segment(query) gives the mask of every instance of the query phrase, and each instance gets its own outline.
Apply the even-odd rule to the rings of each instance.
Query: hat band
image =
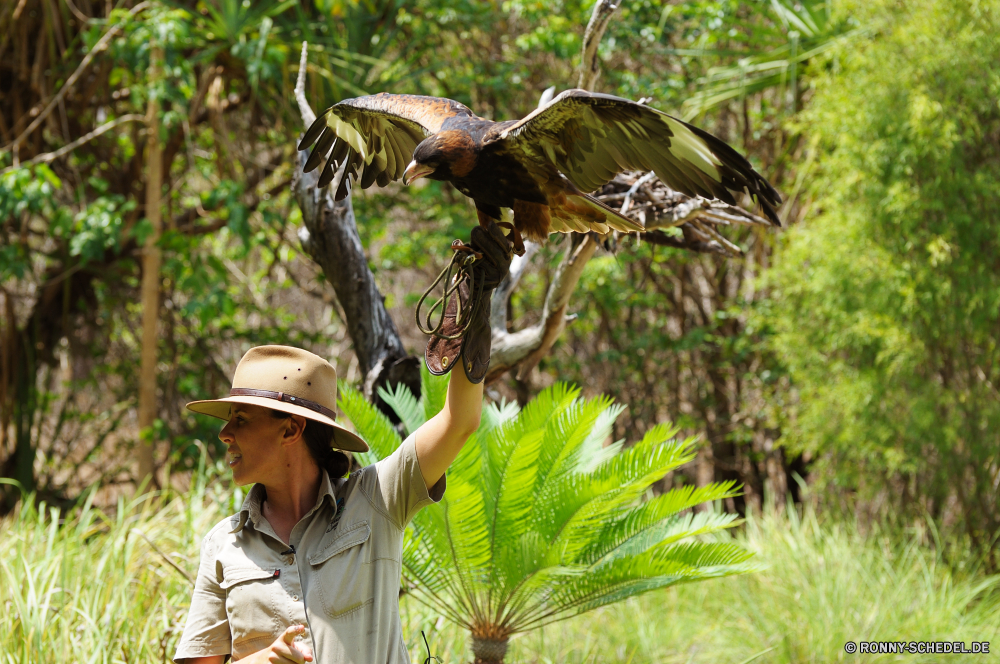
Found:
[[[332,410],[316,402],[306,399],[289,395],[285,393],[251,388],[232,388],[230,392],[230,396],[248,396],[268,398],[301,406],[322,414],[336,421],[336,413]]]

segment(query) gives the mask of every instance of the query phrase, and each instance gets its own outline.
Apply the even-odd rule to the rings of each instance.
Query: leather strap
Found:
[[[251,388],[232,388],[230,392],[230,396],[248,396],[268,398],[305,407],[309,409],[320,413],[332,419],[336,420],[336,413],[332,410],[316,402],[306,399],[289,395],[285,393]]]

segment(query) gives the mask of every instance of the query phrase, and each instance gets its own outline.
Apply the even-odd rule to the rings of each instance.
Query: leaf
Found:
[[[356,433],[363,438],[370,448],[370,453],[358,455],[369,464],[387,457],[398,448],[402,441],[392,424],[386,416],[366,400],[361,393],[342,381],[338,381],[339,394],[338,405],[351,422]]]
[[[448,376],[436,376],[430,373],[424,362],[420,362],[421,374],[421,398],[424,408],[424,417],[425,421],[430,419],[444,408],[448,386]]]
[[[441,503],[424,508],[412,522],[413,534],[404,547],[404,575],[413,582],[412,595],[466,629],[503,625],[505,632],[514,633],[672,584],[752,571],[750,552],[731,543],[689,541],[732,526],[737,516],[712,512],[686,513],[694,505],[735,495],[734,482],[679,488],[645,502],[639,502],[652,483],[693,458],[693,439],[675,440],[677,428],[666,424],[655,426],[636,444],[624,450],[619,442],[609,448],[602,446],[622,409],[605,396],[581,400],[578,389],[560,382],[545,390],[519,411],[509,404],[487,407],[478,431],[470,437],[448,471],[448,489]]]
[[[390,406],[403,423],[407,432],[411,434],[426,421],[425,410],[422,405],[405,385],[398,382],[391,390],[387,390],[382,387],[378,387],[378,396]]]

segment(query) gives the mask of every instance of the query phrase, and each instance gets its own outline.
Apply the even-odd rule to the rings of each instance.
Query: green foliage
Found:
[[[743,100],[747,97],[775,87],[781,88],[779,99],[790,98],[789,107],[795,112],[799,95],[801,70],[808,61],[835,47],[843,45],[863,34],[863,30],[857,26],[854,18],[842,14],[834,15],[831,8],[832,0],[812,0],[804,2],[789,0],[771,0],[763,10],[775,18],[773,24],[760,26],[747,41],[748,50],[735,65],[728,64],[711,68],[699,84],[698,90],[684,101],[684,118],[690,120],[711,109],[733,100]]]
[[[108,661],[161,662],[171,658],[183,625],[197,567],[201,535],[242,502],[242,494],[217,478],[228,470],[221,459],[213,465],[202,453],[189,494],[151,493],[130,501],[120,498],[114,509],[107,512],[93,506],[97,486],[92,487],[78,506],[65,512],[37,500],[34,495],[25,496],[15,513],[0,522],[0,602],[6,609],[0,613],[0,663],[21,664],[38,661],[40,652],[62,660],[95,664]]]
[[[164,152],[161,349],[162,433],[189,467],[196,459],[189,437],[215,440],[200,420],[182,415],[185,400],[217,395],[237,359],[248,346],[277,340],[344,357],[337,369],[346,374],[350,356],[326,285],[298,249],[295,231],[300,223],[287,191],[301,119],[291,94],[302,40],[309,41],[308,99],[316,111],[345,97],[385,90],[451,96],[487,117],[516,117],[533,109],[543,88],[575,86],[581,38],[592,8],[592,1],[517,1],[498,3],[394,0],[293,2],[220,0],[155,1],[137,14],[97,3],[81,9],[95,18],[80,23],[62,5],[64,38],[44,27],[25,52],[39,60],[11,61],[6,80],[24,88],[4,95],[3,115],[24,128],[28,109],[42,107],[111,25],[121,28],[58,109],[20,149],[20,162],[60,148],[97,127],[126,115],[145,115],[151,97],[160,103],[160,137]],[[27,332],[23,342],[40,350],[37,381],[53,409],[37,413],[39,426],[22,428],[31,445],[55,465],[77,438],[96,440],[112,432],[62,429],[48,421],[63,416],[78,425],[90,409],[110,417],[134,404],[136,393],[139,257],[151,227],[145,216],[146,137],[141,121],[121,124],[48,164],[3,173],[0,202],[19,200],[25,211],[0,210],[0,285],[11,293],[40,293],[39,285],[59,275],[73,275],[72,292],[59,298],[63,310],[47,311],[29,295],[20,303],[14,326]],[[775,20],[765,5],[701,0],[672,9],[644,0],[621,7],[600,49],[605,74],[600,88],[635,98],[653,95],[659,108],[678,109],[693,84],[719,57],[679,56],[675,49],[699,45],[706,50],[745,49],[749,35]],[[476,218],[468,201],[449,187],[433,182],[421,187],[392,186],[354,196],[361,237],[389,308],[413,306],[423,282],[411,270],[432,273],[448,256],[447,246],[454,237],[466,238]],[[528,277],[515,299],[514,325],[528,324],[548,275],[544,273]],[[65,352],[74,372],[72,384],[39,374]],[[656,390],[646,390],[646,403],[616,392],[647,414],[656,410]],[[78,477],[76,466],[62,468],[37,467],[42,477]],[[78,399],[83,394],[101,397],[60,411],[59,398]],[[150,65],[154,45],[162,51],[161,74],[152,79]],[[100,451],[90,459],[116,462],[130,455]],[[129,428],[110,441],[129,447]],[[612,379],[593,383],[599,391],[624,382]],[[50,439],[43,432],[64,430],[66,438]],[[38,323],[24,323],[23,311],[38,317]],[[7,389],[8,400],[27,392]],[[643,417],[640,431],[658,418]],[[10,47],[21,49],[15,29]]]
[[[845,641],[897,639],[902,640],[1000,640],[1000,602],[997,598],[997,578],[956,574],[920,542],[924,533],[861,528],[855,523],[820,522],[811,511],[799,519],[794,512],[769,513],[751,519],[730,541],[754,553],[762,568],[759,572],[720,581],[681,585],[635,597],[511,640],[507,661],[583,663],[597,661],[662,662],[666,664],[712,664],[743,661],[763,653],[757,661],[779,664],[842,662]],[[89,664],[118,660],[138,664],[160,664],[172,656],[188,610],[196,570],[201,536],[242,503],[242,492],[232,486],[225,463],[200,456],[188,492],[151,495],[101,511],[88,500],[64,511],[30,498],[21,502],[17,512],[0,520],[0,635],[0,663],[23,664],[39,661],[39,653],[50,653],[52,658]],[[433,653],[447,663],[470,661],[466,629],[438,619],[442,613],[408,593],[400,601],[404,642],[413,662],[427,656],[419,632],[425,630]],[[942,661],[939,655],[907,655],[897,661],[924,664]],[[857,655],[857,663],[887,662],[886,656]]]
[[[996,483],[1000,442],[1000,349],[997,332],[1000,319],[1000,249],[996,211],[1000,206],[1000,83],[995,68],[1000,48],[993,37],[1000,28],[1000,7],[994,2],[971,4],[948,0],[929,0],[900,8],[885,2],[853,8],[879,30],[877,40],[833,54],[838,67],[816,81],[816,98],[801,120],[817,140],[818,170],[813,180],[817,213],[807,223],[789,232],[773,272],[774,300],[769,314],[778,334],[775,347],[788,366],[798,393],[798,407],[788,423],[788,439],[820,456],[823,476],[830,482],[881,497],[892,510],[905,515],[924,514],[956,524],[983,553],[991,550],[996,566],[996,538],[1000,533],[1000,495]]]
[[[26,168],[19,168],[0,173],[0,219],[15,219],[21,222],[31,215],[43,214],[57,216],[65,224],[65,214],[60,215],[59,208],[55,200],[55,193],[61,184],[59,179],[47,165],[41,165],[34,169]],[[22,279],[31,268],[31,257],[24,243],[5,243],[0,246],[0,284],[11,277]]]
[[[930,664],[943,661],[940,654],[907,655],[844,655],[845,642],[886,640],[885,633],[900,641],[993,641],[1000,637],[1000,601],[997,594],[999,578],[958,575],[938,555],[920,543],[927,532],[862,528],[853,520],[841,523],[820,519],[809,509],[800,517],[793,511],[766,510],[763,515],[750,514],[744,527],[734,533],[733,540],[752,552],[763,566],[759,572],[728,579],[683,585],[629,599],[511,640],[507,661],[582,664],[597,661],[703,664],[763,662],[769,664],[911,662]],[[470,661],[466,630],[450,624],[434,629],[435,613],[405,594],[400,604],[403,624],[426,630],[432,652],[446,662]],[[963,560],[975,558],[966,550]]]
[[[603,446],[615,419],[623,410],[605,397],[583,399],[578,389],[559,383],[539,394],[520,411],[511,404],[487,405],[480,428],[467,442],[448,472],[448,489],[441,504],[425,508],[413,519],[411,536],[404,545],[404,575],[414,597],[475,634],[502,638],[658,588],[753,570],[748,552],[734,544],[701,538],[734,525],[735,515],[711,512],[687,513],[695,505],[736,495],[734,482],[712,483],[698,489],[684,486],[645,500],[649,487],[670,471],[692,460],[692,440],[676,440],[677,429],[664,424],[652,428],[634,446],[623,448],[623,441]],[[386,417],[344,385],[341,407],[380,457],[402,442]],[[431,413],[401,386],[381,394],[411,432]],[[447,379],[424,374],[425,394],[439,395]]]

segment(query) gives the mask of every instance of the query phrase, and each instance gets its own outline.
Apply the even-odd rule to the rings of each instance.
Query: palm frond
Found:
[[[421,399],[424,409],[424,417],[425,421],[430,419],[444,408],[448,386],[448,380],[447,376],[435,376],[429,372],[424,362],[420,362],[421,374]]]
[[[683,582],[688,582],[753,571],[755,567],[746,563],[753,554],[736,544],[695,541],[652,550],[640,555],[623,557],[595,567],[576,577],[560,579],[560,583],[550,588],[544,605],[540,604],[519,618],[527,624],[552,622],[579,614],[652,589]]]
[[[348,418],[356,431],[369,445],[370,453],[354,453],[366,466],[390,455],[401,444],[402,440],[390,421],[384,414],[366,400],[361,393],[343,381],[339,381],[338,388],[339,394],[338,405]]]
[[[425,410],[423,405],[403,383],[397,383],[388,390],[380,386],[377,391],[378,395],[384,402],[390,406],[402,422],[407,433],[411,434],[428,419],[425,415]]]
[[[404,574],[416,599],[439,610],[448,619],[471,630],[493,629],[502,634],[512,634],[668,585],[751,571],[750,552],[727,541],[710,541],[718,531],[736,524],[736,515],[712,512],[690,513],[695,505],[736,495],[738,488],[731,482],[677,488],[648,500],[643,499],[652,483],[693,458],[694,439],[677,440],[677,428],[666,424],[654,427],[634,446],[624,449],[621,441],[605,446],[615,420],[625,409],[606,397],[582,399],[577,388],[559,383],[545,390],[519,411],[514,403],[487,407],[479,429],[466,443],[448,471],[448,489],[443,501],[416,514],[403,553]],[[389,395],[400,413],[412,412],[414,405],[397,391]],[[433,415],[426,401],[432,391],[424,387],[424,415]]]
[[[581,551],[581,561],[597,562],[607,557],[641,552],[654,545],[670,539],[671,535],[677,532],[677,514],[706,502],[718,500],[737,495],[735,482],[711,483],[702,487],[687,486],[679,487],[623,512],[616,519],[605,522],[599,535],[593,539],[593,546]],[[690,531],[686,536],[708,532],[700,530],[716,523],[719,528],[731,526],[736,515],[718,515],[718,522],[707,519],[704,525],[696,525],[693,521],[686,526]],[[698,516],[712,514],[705,512]]]
[[[624,438],[613,442],[605,447],[603,443],[611,434],[614,423],[627,407],[623,405],[615,404],[607,407],[599,414],[590,432],[581,444],[576,457],[576,472],[585,473],[591,472],[598,466],[620,452],[624,443]]]
[[[482,413],[480,430],[487,429],[491,429],[504,423],[517,416],[520,411],[520,409],[516,401],[509,402],[503,401],[499,404],[485,404]]]
[[[689,121],[705,112],[726,102],[770,89],[790,87],[793,111],[798,87],[799,70],[805,63],[829,50],[856,38],[866,31],[862,28],[854,28],[846,20],[835,23],[829,20],[828,0],[770,0],[770,11],[782,28],[775,32],[771,46],[747,55],[735,65],[709,69],[708,75],[699,81],[698,91],[683,103],[682,118]]]

